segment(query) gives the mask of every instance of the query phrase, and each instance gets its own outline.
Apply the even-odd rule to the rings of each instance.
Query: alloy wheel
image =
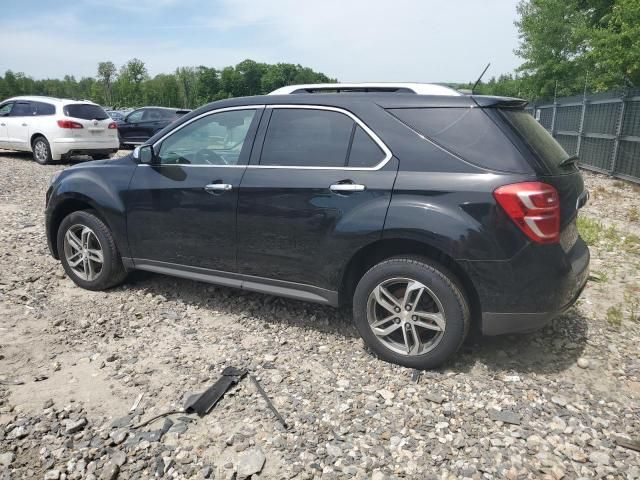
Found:
[[[446,326],[446,321],[442,304],[433,291],[420,282],[409,278],[391,278],[377,285],[369,295],[367,309],[367,317],[371,330],[384,346],[397,353],[410,356],[422,355],[432,350],[441,342]]]
[[[73,272],[80,278],[87,281],[92,281],[96,279],[102,271],[104,260],[104,255],[102,247],[94,231],[90,228],[84,225],[77,224],[70,227],[65,234],[64,239],[64,252],[67,263]]]
[[[39,141],[36,141],[34,147],[34,151],[36,158],[39,162],[43,162],[47,161],[48,157],[48,150],[47,146],[45,142],[41,140],[37,140]]]

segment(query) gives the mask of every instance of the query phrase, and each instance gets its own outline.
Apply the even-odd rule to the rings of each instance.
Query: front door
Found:
[[[9,115],[13,106],[13,102],[8,102],[0,105],[0,148],[10,148],[10,144],[8,136],[8,125],[7,118]]]
[[[138,165],[132,180],[127,199],[127,220],[129,245],[136,264],[153,264],[157,267],[165,264],[169,267],[186,266],[232,272],[236,271],[236,212],[239,186],[250,153],[256,128],[262,109],[243,108],[214,112],[182,125],[154,146],[156,158],[152,165]]]
[[[238,271],[243,274],[308,285],[332,291],[337,290],[337,282],[347,261],[360,248],[380,238],[398,166],[397,161],[373,133],[348,113],[325,107],[294,107],[269,108],[262,122],[268,123],[258,164],[249,166],[241,183],[238,208]],[[254,151],[258,150],[258,139]]]
[[[30,149],[29,141],[30,123],[34,121],[34,111],[30,102],[26,101],[16,101],[9,115],[6,120],[8,131],[9,144],[12,149],[25,151]]]

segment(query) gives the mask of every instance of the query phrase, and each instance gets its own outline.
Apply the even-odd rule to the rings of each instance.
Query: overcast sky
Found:
[[[487,62],[493,63],[487,77],[513,71],[520,63],[513,51],[517,44],[515,0],[322,0],[315,2],[300,0],[24,0],[14,1],[2,0],[0,20],[0,72],[9,69],[23,72],[36,78],[95,75],[98,61],[112,60],[118,66],[134,56],[143,59],[151,75],[172,71],[178,66],[202,65],[220,67],[236,64],[246,58],[269,63],[282,62],[299,63],[343,81],[393,81],[460,82],[475,80]]]

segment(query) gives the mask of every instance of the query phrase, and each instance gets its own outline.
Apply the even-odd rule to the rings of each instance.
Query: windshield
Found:
[[[538,123],[533,116],[523,110],[517,110],[501,109],[502,114],[505,116],[510,124],[546,166],[553,172],[562,168],[561,163],[569,157],[569,156],[563,148],[542,125]]]

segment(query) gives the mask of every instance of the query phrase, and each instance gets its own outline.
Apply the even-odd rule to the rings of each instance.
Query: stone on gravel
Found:
[[[87,421],[84,417],[74,421],[69,421],[66,425],[65,434],[69,435],[70,434],[76,433],[83,429],[87,423]]]
[[[100,480],[114,480],[119,476],[120,469],[119,465],[110,461],[106,463],[104,467],[100,476]]]
[[[0,455],[0,466],[8,466],[14,461],[15,455],[11,452],[6,452],[1,454]]]
[[[125,429],[119,429],[110,433],[110,438],[111,438],[114,445],[118,445],[125,441],[128,435],[129,431]]]
[[[607,453],[599,451],[594,451],[589,454],[589,461],[597,465],[609,465],[610,461],[610,457]]]
[[[266,459],[262,449],[258,447],[254,447],[245,451],[239,456],[237,464],[237,475],[236,473],[237,480],[244,480],[248,478],[252,475],[260,472],[265,464]]]
[[[579,368],[585,369],[589,368],[590,364],[589,360],[585,358],[581,357],[577,360],[577,364]]]
[[[492,420],[497,421],[515,425],[520,425],[521,421],[521,416],[517,413],[512,411],[506,410],[495,410],[493,409],[489,411],[489,415]]]

